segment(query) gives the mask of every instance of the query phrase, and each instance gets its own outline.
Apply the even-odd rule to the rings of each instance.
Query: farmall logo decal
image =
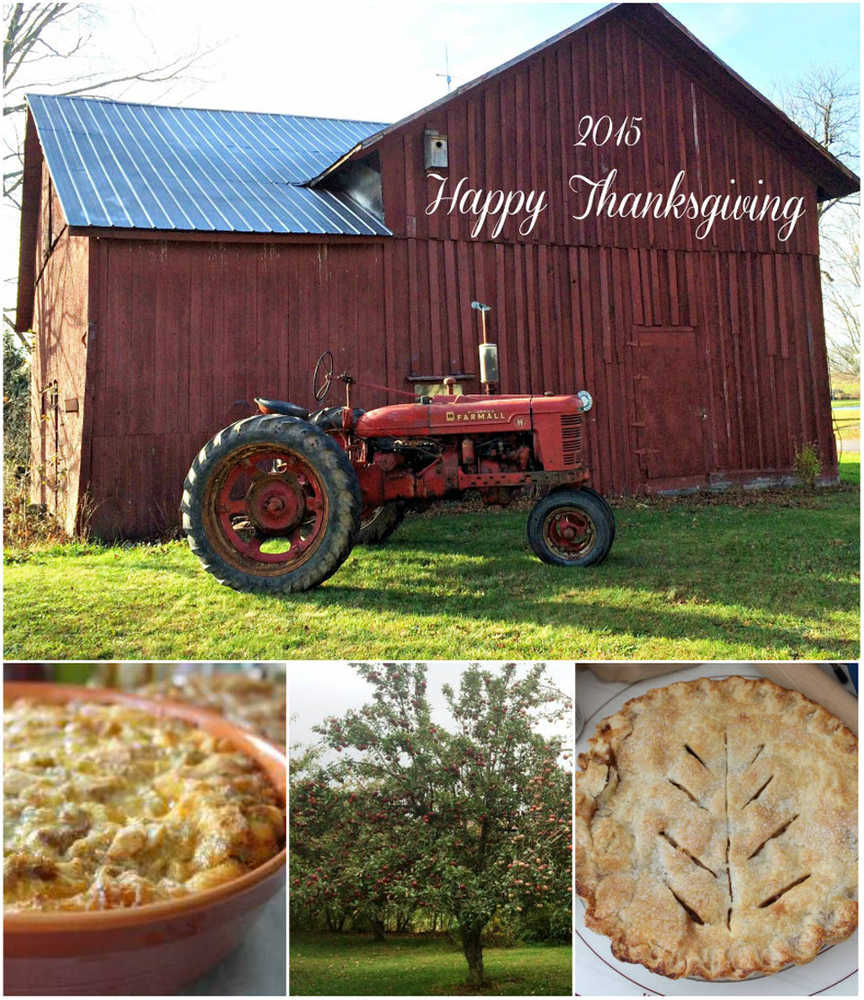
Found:
[[[495,410],[480,410],[464,412],[459,412],[455,410],[446,411],[446,422],[453,422],[497,421],[507,421],[506,415],[503,411]]]

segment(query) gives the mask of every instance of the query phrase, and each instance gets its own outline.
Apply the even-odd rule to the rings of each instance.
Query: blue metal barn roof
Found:
[[[384,126],[380,123],[272,114],[177,108],[77,97],[28,95],[28,101],[48,165],[68,224],[77,227],[291,234],[391,235],[375,216],[344,194],[300,186]]]

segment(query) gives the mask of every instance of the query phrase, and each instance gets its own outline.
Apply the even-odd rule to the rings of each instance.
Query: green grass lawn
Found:
[[[860,400],[842,400],[832,402],[832,414],[835,433],[837,440],[838,453],[844,453],[844,446],[853,444],[857,454],[860,437]]]
[[[512,948],[484,948],[484,968],[491,985],[481,990],[466,987],[467,964],[459,948],[440,938],[398,937],[379,944],[363,935],[292,935],[290,939],[289,988],[290,995],[469,995],[548,995],[567,996],[571,995],[571,950],[569,946],[523,945]]]
[[[848,488],[646,502],[629,500],[616,507],[617,539],[605,564],[585,570],[566,570],[542,564],[527,547],[523,509],[409,517],[385,548],[357,548],[339,572],[317,591],[281,597],[237,593],[219,585],[203,571],[184,542],[134,546],[66,545],[5,556],[5,654],[7,659],[200,659],[574,658],[717,659],[858,658],[858,491]],[[858,482],[857,454],[842,464],[844,481]]]

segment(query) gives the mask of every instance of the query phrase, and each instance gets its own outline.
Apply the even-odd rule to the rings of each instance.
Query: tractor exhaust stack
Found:
[[[482,337],[482,341],[479,348],[480,380],[487,395],[491,394],[499,380],[498,353],[496,344],[487,342],[486,313],[491,310],[491,306],[483,304],[477,301],[472,301],[471,308],[480,312]]]

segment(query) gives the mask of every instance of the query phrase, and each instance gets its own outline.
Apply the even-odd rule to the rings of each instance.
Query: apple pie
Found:
[[[586,901],[586,926],[609,937],[614,956],[672,978],[741,979],[812,960],[822,948],[848,937],[857,927],[857,739],[839,720],[800,694],[769,682],[735,676],[720,680],[703,679],[652,689],[600,723],[576,774],[575,870],[577,891]]]

